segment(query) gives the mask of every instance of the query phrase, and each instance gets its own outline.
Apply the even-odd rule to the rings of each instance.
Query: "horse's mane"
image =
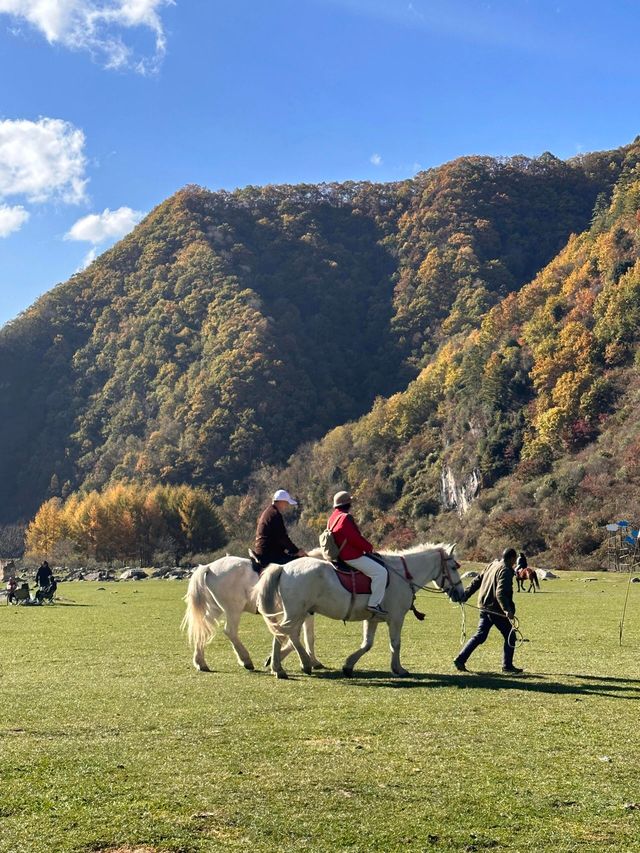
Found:
[[[436,543],[427,542],[415,545],[409,548],[395,551],[384,551],[380,553],[390,556],[406,556],[427,550],[433,550],[448,549],[451,547],[451,543],[442,543],[444,542]]]

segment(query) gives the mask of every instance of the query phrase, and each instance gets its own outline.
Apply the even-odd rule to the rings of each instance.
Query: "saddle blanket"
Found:
[[[371,594],[371,579],[360,571],[351,569],[347,571],[335,568],[336,574],[341,584],[348,592],[356,594]]]
[[[339,561],[338,565],[334,564],[334,569],[339,580],[343,587],[349,592],[353,594],[365,594],[369,595],[371,592],[371,579],[363,573],[351,567],[342,561]],[[387,570],[387,576],[386,587],[389,583],[389,573]]]

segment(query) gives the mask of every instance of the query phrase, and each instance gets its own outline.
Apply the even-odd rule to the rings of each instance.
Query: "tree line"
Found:
[[[110,563],[117,561],[138,562],[143,565],[172,560],[178,561],[186,555],[211,551],[222,547],[228,538],[209,494],[205,490],[184,485],[147,487],[136,484],[119,484],[100,491],[72,494],[65,500],[55,497],[44,502],[27,528],[25,538],[27,555],[36,558],[64,562],[75,558]]]

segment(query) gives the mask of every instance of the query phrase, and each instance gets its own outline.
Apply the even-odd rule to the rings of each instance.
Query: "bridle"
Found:
[[[452,554],[447,554],[444,549],[440,549],[441,565],[441,570],[443,581],[442,588],[442,592],[448,592],[448,590],[455,588],[457,584],[454,580],[451,574],[451,569],[448,563],[453,562],[456,573],[461,568],[461,564],[455,559]],[[449,586],[445,588],[444,580],[447,579]]]
[[[404,578],[400,573],[395,570],[397,575],[408,583],[415,597],[416,590],[420,590],[435,594],[446,594],[450,590],[455,588],[457,584],[452,577],[449,563],[453,562],[456,572],[460,567],[460,563],[451,555],[446,553],[445,549],[438,549],[440,556],[440,574],[442,577],[442,584],[438,589],[428,586],[417,584],[414,580],[409,570],[405,559],[403,555],[399,555],[404,569]],[[449,585],[444,585],[446,580]]]

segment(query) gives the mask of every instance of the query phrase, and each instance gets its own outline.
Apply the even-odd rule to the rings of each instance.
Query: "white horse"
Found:
[[[300,630],[306,615],[317,613],[337,620],[364,621],[364,636],[362,646],[347,658],[342,672],[351,677],[356,662],[372,647],[376,630],[381,619],[367,611],[368,595],[356,595],[353,601],[350,593],[341,585],[331,563],[305,556],[282,566],[271,566],[261,575],[257,590],[257,605],[274,637],[270,669],[279,679],[288,677],[281,665],[283,640],[288,639],[298,653],[303,671],[310,675],[313,664],[300,642]],[[455,601],[461,601],[465,591],[458,573],[460,566],[454,555],[455,545],[439,545],[425,544],[404,551],[380,554],[389,568],[389,582],[382,604],[389,614],[384,618],[388,625],[391,653],[391,671],[398,676],[410,675],[400,662],[401,632],[405,616],[412,606],[416,590],[431,582]]]
[[[199,671],[211,672],[205,660],[204,649],[214,636],[216,626],[224,619],[224,632],[232,644],[239,664],[250,670],[254,669],[250,654],[239,638],[238,632],[239,622],[243,612],[257,614],[255,594],[259,576],[254,570],[249,559],[227,555],[209,564],[197,567],[191,578],[184,599],[187,606],[181,627],[188,632],[189,643],[194,647],[193,664]],[[317,669],[324,668],[314,654],[314,634],[313,617],[308,617],[303,626],[305,644],[312,667]],[[282,651],[285,655],[294,647],[290,644]]]

